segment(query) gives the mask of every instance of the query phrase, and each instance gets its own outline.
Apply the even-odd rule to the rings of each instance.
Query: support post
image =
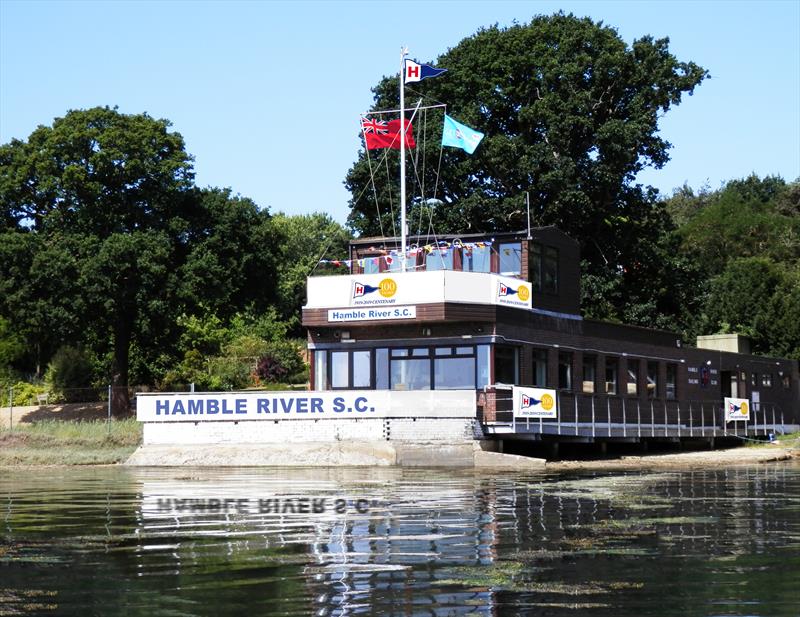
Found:
[[[109,434],[111,429],[110,425],[112,410],[112,385],[108,385],[108,393],[107,416],[107,430]]]

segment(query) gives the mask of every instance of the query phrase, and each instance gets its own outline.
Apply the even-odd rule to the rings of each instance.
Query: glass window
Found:
[[[558,250],[553,247],[545,247],[544,251],[543,270],[543,288],[546,293],[558,294]]]
[[[385,348],[380,348],[375,350],[375,357],[376,389],[381,390],[385,390],[389,389],[389,350]]]
[[[638,385],[639,363],[637,360],[628,360],[627,365],[628,380],[627,383],[627,395],[638,395]]]
[[[431,354],[427,348],[413,348],[411,351],[411,355],[415,357],[427,357]]]
[[[529,276],[533,290],[536,291],[542,291],[542,248],[540,244],[536,243],[531,243],[529,246],[530,250],[529,257]]]
[[[751,386],[755,388],[759,386],[758,377],[758,373],[752,371],[751,376]]]
[[[477,382],[476,387],[479,388],[489,385],[490,381],[490,355],[491,349],[489,345],[477,345]]]
[[[449,347],[441,347],[435,349],[435,355],[438,356],[448,356],[453,355],[453,349]]]
[[[656,362],[647,362],[647,397],[651,399],[658,398],[659,394],[658,380],[659,364]]]
[[[441,270],[453,270],[454,251],[446,249],[435,249],[425,256],[425,268],[430,271]]]
[[[583,355],[583,376],[582,391],[585,393],[595,393],[596,369],[596,357],[589,355]]]
[[[314,390],[320,391],[327,390],[327,351],[323,350],[318,350],[314,352],[315,367],[314,365]]]
[[[475,357],[443,357],[434,360],[434,389],[475,389]]]
[[[547,387],[547,350],[535,349],[533,351],[533,385],[539,387]]]
[[[787,374],[782,377],[782,382],[783,388],[787,389],[791,387],[791,379],[790,375]]]
[[[677,365],[673,364],[667,364],[666,369],[666,396],[667,400],[677,400]]]
[[[335,351],[331,353],[331,388],[347,388],[350,386],[349,373],[349,352],[345,351]]]
[[[352,351],[353,369],[353,375],[352,384],[353,388],[367,388],[371,387],[372,378],[371,354],[369,350],[365,351]]]
[[[562,389],[572,390],[572,353],[561,352],[559,353],[558,374],[558,387]]]
[[[396,390],[429,390],[431,385],[430,382],[430,360],[426,358],[422,359],[393,359],[391,363],[391,389]]]
[[[462,270],[474,272],[490,272],[490,265],[491,247],[486,245],[480,247],[475,245],[470,247],[464,247],[462,253]]]
[[[495,383],[514,384],[518,383],[517,349],[511,347],[495,346]]]
[[[396,357],[407,357],[409,354],[409,350],[405,348],[392,348],[391,351],[391,355],[393,358]]]
[[[504,275],[517,276],[521,273],[521,244],[517,242],[515,243],[504,243],[500,244],[499,253],[499,273]]]
[[[614,358],[606,358],[605,363],[605,390],[606,394],[614,395],[618,394],[618,360]]]
[[[762,386],[765,387],[771,387],[772,385],[772,374],[770,373],[766,373],[762,374]]]
[[[466,347],[457,347],[455,350],[456,355],[473,355],[474,353],[474,348],[470,346]]]

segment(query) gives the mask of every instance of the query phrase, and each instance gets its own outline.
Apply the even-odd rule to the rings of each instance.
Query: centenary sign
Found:
[[[466,418],[476,417],[475,390],[455,390],[451,391],[336,391],[201,393],[159,394],[137,394],[137,420],[147,422],[180,422],[266,420],[301,420],[335,418],[382,418],[389,417]]]
[[[733,398],[726,397],[724,400],[725,416],[726,421],[732,421],[749,420],[750,403],[749,399]]]
[[[557,419],[557,394],[555,390],[538,388],[534,388],[513,386],[513,410],[515,419],[517,418],[528,419],[532,418]]]
[[[516,278],[489,273],[450,271],[425,271],[427,272],[367,274],[327,277],[312,277],[308,279],[308,300],[305,309],[321,308],[328,309],[328,321],[352,321],[414,318],[407,313],[390,311],[390,309],[416,309],[417,305],[448,302],[513,306],[518,308],[530,310],[532,306],[532,291],[530,283]],[[368,309],[383,309],[371,314]],[[346,315],[355,315],[345,319]]]

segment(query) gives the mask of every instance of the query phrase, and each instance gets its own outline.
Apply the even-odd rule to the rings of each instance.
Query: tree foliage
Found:
[[[690,294],[691,264],[672,262],[676,243],[669,237],[673,227],[654,190],[635,184],[636,174],[646,167],[661,168],[668,160],[669,144],[658,135],[658,119],[708,76],[696,63],[679,61],[669,51],[668,40],[644,36],[628,46],[614,29],[591,20],[561,13],[534,18],[529,24],[483,29],[440,56],[434,64],[448,69],[448,74],[407,88],[412,108],[414,97],[447,104],[449,114],[486,135],[472,157],[457,149],[443,148],[438,177],[436,165],[440,152],[441,113],[431,120],[432,113],[414,119],[417,145],[408,177],[420,179],[411,191],[410,228],[425,233],[431,224],[438,233],[523,230],[526,224],[525,192],[529,195],[535,225],[555,225],[579,241],[587,266],[584,308],[588,314],[640,324],[679,327],[672,305]],[[366,151],[361,151],[345,182],[352,195],[349,225],[362,234],[392,233],[396,228],[396,174],[385,175],[381,166],[373,162],[374,191]],[[374,110],[398,107],[397,77],[386,77],[374,89]],[[616,289],[613,303],[598,297],[593,291],[599,287]],[[390,168],[397,163],[396,151],[386,152]]]
[[[800,182],[787,183],[779,177],[769,176],[762,178],[752,175],[746,178],[730,181],[717,191],[702,189],[696,193],[685,185],[665,202],[665,207],[680,224],[676,234],[681,257],[693,263],[698,275],[696,296],[700,301],[697,317],[692,324],[694,334],[733,332],[752,336],[755,352],[776,356],[800,358],[800,207]]]
[[[440,117],[427,127],[428,140],[422,139],[422,119],[417,119],[418,162],[424,156],[427,161],[425,187],[439,186],[437,194],[421,195],[417,185],[415,204],[433,196],[444,203],[433,209],[433,220],[439,232],[493,231],[525,228],[524,195],[529,192],[537,224],[554,224],[581,241],[585,256],[593,260],[599,249],[609,251],[611,240],[645,215],[650,203],[640,188],[632,183],[636,174],[646,166],[661,167],[668,159],[668,144],[658,136],[658,118],[702,81],[707,72],[692,62],[680,62],[668,51],[668,40],[643,37],[628,47],[614,29],[584,18],[558,14],[535,18],[530,24],[482,29],[438,58],[435,65],[449,69],[445,75],[416,85],[425,100],[446,102],[449,115],[487,134],[473,157],[455,149],[443,149],[440,176],[434,178],[439,151]],[[353,196],[350,224],[361,233],[374,234],[381,232],[372,197],[366,154],[363,150],[345,181]],[[389,195],[396,196],[395,178],[377,174],[376,187],[384,229],[391,229]],[[376,110],[398,107],[397,77],[386,77],[374,89]],[[418,90],[408,92],[412,100]]]
[[[39,126],[26,141],[15,140],[0,147],[0,213],[4,228],[0,234],[0,289],[3,293],[0,310],[35,349],[32,360],[40,367],[62,344],[88,344],[99,358],[109,358],[108,367],[115,390],[115,410],[127,409],[127,387],[132,368],[137,382],[152,383],[168,362],[163,351],[174,350],[180,336],[177,315],[210,313],[226,320],[246,308],[255,311],[267,309],[274,295],[275,271],[269,215],[250,200],[220,189],[198,190],[193,184],[192,161],[179,134],[169,130],[169,122],[144,115],[126,115],[106,107],[70,112],[49,126]]]

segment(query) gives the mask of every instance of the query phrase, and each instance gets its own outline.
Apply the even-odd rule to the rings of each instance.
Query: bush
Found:
[[[82,349],[66,346],[62,346],[54,355],[50,362],[45,378],[46,382],[50,384],[53,392],[64,402],[79,402],[97,399],[97,394],[92,385],[92,361]]]
[[[307,381],[307,369],[302,359],[300,346],[292,341],[281,341],[283,342],[270,343],[267,350],[258,360],[256,370],[256,376],[262,383],[295,383]]]

